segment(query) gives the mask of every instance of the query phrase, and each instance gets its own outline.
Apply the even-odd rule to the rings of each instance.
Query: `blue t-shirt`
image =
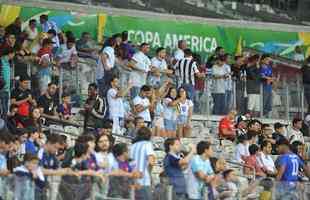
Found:
[[[174,191],[178,194],[186,194],[186,184],[184,175],[181,167],[179,164],[180,158],[181,160],[180,156],[171,154],[169,152],[164,159],[164,170],[166,174],[169,178],[170,183],[173,185],[174,189]]]
[[[280,156],[276,162],[277,166],[280,167],[285,166],[285,170],[283,175],[281,179],[281,181],[290,181],[288,182],[294,181],[298,181],[298,173],[300,168],[303,167],[304,163],[297,155],[290,152],[290,153],[285,154]]]
[[[27,141],[26,139],[25,145],[25,149],[26,153],[30,153],[34,155],[36,155],[38,151],[38,149],[34,142],[35,141],[33,141],[29,139]]]
[[[273,71],[272,72],[272,67],[267,65],[262,65],[261,70],[260,68],[260,73],[263,78],[266,77],[272,77]],[[272,84],[268,83],[266,82],[268,81],[264,81],[263,86],[265,91],[271,92],[272,90]]]
[[[4,85],[3,91],[8,92],[9,94],[10,90],[10,80],[11,76],[10,69],[10,64],[7,56],[4,56],[1,61],[2,61],[2,73],[3,79],[5,84]]]
[[[39,163],[39,165],[46,169],[54,169],[54,170],[59,168],[60,164],[56,156],[57,155],[51,154],[50,154],[43,149],[41,149],[38,154],[40,155],[38,156],[40,160]]]

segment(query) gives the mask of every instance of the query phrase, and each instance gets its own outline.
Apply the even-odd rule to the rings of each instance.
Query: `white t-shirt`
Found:
[[[174,53],[174,59],[178,61],[184,58],[184,51],[178,48]]]
[[[133,70],[130,74],[130,79],[133,85],[133,86],[140,87],[141,87],[146,84],[146,81],[147,75],[150,70],[151,62],[150,60],[143,52],[139,51],[133,55],[132,60],[134,60],[136,62],[135,67],[142,71]]]
[[[135,97],[133,101],[134,106],[138,105],[142,105],[144,107],[149,107],[150,105],[149,99],[145,97],[143,98],[139,96],[141,95],[139,95]],[[143,111],[139,113],[138,112],[138,116],[143,118],[145,122],[151,122],[151,118],[149,109],[148,108]]]
[[[251,155],[249,153],[249,144],[243,145],[245,144],[239,143],[236,148],[235,157],[236,161],[240,163],[244,163],[243,159],[242,161],[242,156],[247,156]]]
[[[27,33],[29,39],[33,40],[36,39],[37,35],[38,37],[38,32],[36,27],[33,31],[29,26],[27,26],[24,31]]]
[[[158,70],[163,71],[167,69],[167,64],[165,60],[166,59],[160,59],[156,57],[155,57],[151,59],[151,66],[157,68],[155,69],[160,69]],[[164,75],[162,74],[161,73],[159,77],[157,76],[153,76],[155,75],[150,74],[149,79],[150,84],[153,86],[157,84],[159,84],[163,81]]]
[[[164,119],[171,120],[175,121],[177,118],[177,109],[178,108],[174,107],[169,106],[169,102],[170,104],[173,100],[170,98],[165,98],[163,104],[164,102]]]
[[[107,162],[107,168],[101,170],[106,173],[111,173],[113,170],[118,169],[118,165],[115,158],[112,153],[96,152],[94,154],[96,161],[96,162],[99,166],[102,162],[103,163]]]
[[[186,100],[184,103],[181,102],[178,104],[180,112],[180,115],[184,116],[188,116],[189,115],[189,111],[192,106],[193,108],[193,102],[191,100],[187,99]]]
[[[109,46],[108,46],[104,48],[102,52],[103,53],[107,55],[107,63],[113,68],[115,64],[115,59],[114,48],[113,48]],[[104,74],[104,65],[101,60],[101,59],[100,55],[97,61],[96,74],[96,80],[99,80],[103,78]]]
[[[125,113],[123,101],[122,97],[117,97],[116,99],[116,96],[118,92],[116,89],[112,88],[110,88],[107,93],[107,98],[109,107],[110,117],[110,118],[117,117],[124,118]]]
[[[231,91],[232,91],[232,81],[230,73],[231,75],[231,66],[227,64],[223,64],[225,65],[223,66],[225,70],[227,75],[229,75],[229,79],[228,77],[225,81],[225,86],[226,90]]]
[[[225,79],[214,79],[213,82],[213,93],[218,94],[225,94],[226,88],[226,83]],[[222,76],[226,75],[226,71],[224,67],[225,66],[220,67],[216,65],[215,64],[212,68],[212,74],[215,76]]]
[[[275,172],[276,169],[275,166],[274,162],[271,156],[270,155],[266,155],[262,152],[260,152],[260,156],[259,154],[257,161],[258,160],[259,165],[266,168],[268,171]]]
[[[60,63],[66,63],[70,62],[70,61],[72,57],[72,56],[77,55],[77,51],[75,46],[74,46],[70,49],[68,49],[67,45],[61,45],[61,54],[59,55],[60,59]]]
[[[304,139],[303,134],[300,130],[296,130],[292,128],[290,128],[288,132],[289,132],[288,137],[289,140],[291,144],[295,141],[299,141],[304,144],[305,144],[305,143]]]

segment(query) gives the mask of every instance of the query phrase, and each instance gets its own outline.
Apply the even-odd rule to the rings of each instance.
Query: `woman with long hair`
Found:
[[[177,91],[175,87],[170,87],[166,96],[163,101],[164,109],[164,126],[166,133],[167,137],[176,137],[177,123],[178,110],[177,107],[179,102],[177,98]]]
[[[177,136],[181,138],[184,137],[189,137],[191,134],[191,122],[193,111],[193,103],[188,97],[185,89],[181,87],[178,91],[178,106],[179,114],[177,120]]]

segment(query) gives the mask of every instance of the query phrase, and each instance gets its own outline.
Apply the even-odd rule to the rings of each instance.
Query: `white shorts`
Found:
[[[260,95],[258,94],[248,94],[248,110],[253,111],[259,112],[260,110],[261,103],[260,100]]]

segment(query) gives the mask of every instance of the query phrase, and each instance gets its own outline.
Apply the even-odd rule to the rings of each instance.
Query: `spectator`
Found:
[[[128,33],[129,32],[125,31],[123,32],[122,33],[122,42],[120,48],[122,49],[123,53],[122,59],[127,60],[129,61],[133,56],[135,52],[133,45],[128,41]]]
[[[272,200],[272,192],[273,186],[274,184],[272,179],[270,178],[265,178],[261,180],[260,185],[263,186],[264,190],[260,193],[259,199],[262,200]]]
[[[142,178],[138,179],[137,182],[141,187],[140,189],[136,190],[136,196],[135,196],[137,200],[143,200],[145,199],[152,200],[151,187],[151,175],[150,173],[152,168],[155,164],[155,155],[152,144],[150,141],[151,135],[151,131],[147,128],[141,128],[137,133],[137,137],[136,137],[130,150],[130,156],[133,160],[137,161],[137,168],[140,173],[142,173]]]
[[[103,135],[98,136],[96,140],[96,144],[95,151],[96,149],[95,156],[96,160],[99,167],[103,172],[107,173],[111,173],[113,169],[114,167],[115,169],[115,159],[111,151],[113,147],[114,140],[113,136],[105,134],[101,134]]]
[[[308,106],[308,111],[306,112],[310,113],[310,55],[306,60],[304,64],[301,69],[303,81],[304,92],[305,98],[307,102]]]
[[[104,134],[108,135],[112,135],[112,129],[113,125],[111,121],[109,120],[104,120],[101,125],[102,126],[97,127],[99,128],[99,135],[104,135]]]
[[[186,91],[183,87],[180,87],[178,91],[178,104],[179,114],[177,120],[177,135],[179,138],[186,137],[190,137],[191,133],[191,123],[193,111],[193,102],[190,100]]]
[[[156,50],[156,57],[153,57],[151,60],[151,73],[148,78],[149,81],[148,81],[151,86],[159,88],[164,82],[164,80],[166,80],[168,75],[172,75],[173,71],[169,69],[168,69],[166,61],[165,62],[166,56],[166,52],[165,48],[161,47]]]
[[[222,192],[221,191],[220,196],[224,196],[220,199],[227,200],[233,200],[237,198],[238,188],[236,184],[236,183],[238,180],[236,176],[235,171],[232,169],[228,169],[223,172],[223,177],[225,182],[223,186],[225,188],[224,192]]]
[[[134,106],[134,108],[138,116],[143,118],[144,119],[144,123],[146,123],[148,127],[151,125],[151,118],[150,111],[151,103],[149,99],[151,95],[151,88],[148,86],[144,85],[141,89],[140,94],[134,98],[133,102]]]
[[[86,57],[84,58],[92,57],[96,50],[91,43],[91,36],[89,32],[83,32],[80,39],[76,43],[76,48],[78,52],[79,57]]]
[[[227,59],[225,59],[225,63],[223,67],[224,67],[226,73],[225,88],[225,109],[224,113],[228,113],[233,107],[233,90],[232,73],[233,75],[231,67],[228,63],[228,58],[229,60],[228,54],[226,54],[223,56]]]
[[[277,189],[277,198],[295,198],[296,196],[296,186],[293,182],[297,182],[299,178],[298,175],[298,171],[300,168],[304,169],[306,175],[309,177],[309,169],[302,161],[297,155],[291,152],[289,146],[289,142],[286,140],[280,140],[278,143],[278,153],[281,155],[277,158],[276,162],[277,172],[278,172],[276,178],[277,181],[283,181],[283,183],[278,185],[276,189]],[[288,182],[293,183],[289,185],[284,184]]]
[[[109,115],[111,120],[113,120],[113,124],[112,133],[115,134],[121,134],[121,130],[124,126],[125,112],[123,103],[123,99],[129,92],[132,86],[129,82],[127,88],[123,90],[119,89],[119,79],[116,77],[112,77],[110,82],[111,88],[108,90],[107,95],[107,99],[109,107]]]
[[[166,97],[164,100],[164,125],[166,133],[168,137],[176,137],[177,123],[178,111],[177,107],[179,102],[179,99],[177,99],[177,92],[176,88],[172,87],[171,87],[168,92]]]
[[[37,55],[39,58],[39,68],[37,73],[39,84],[39,89],[42,95],[45,92],[48,86],[48,83],[50,83],[52,79],[51,75],[53,64],[53,60],[52,47],[53,41],[49,39],[44,39],[42,43],[42,49],[41,47],[37,54]]]
[[[207,187],[218,179],[215,175],[214,177],[214,172],[211,165],[210,160],[213,154],[213,151],[210,143],[205,141],[202,141],[197,144],[197,155],[194,156],[191,160],[189,166],[189,173],[187,181],[187,192],[189,199],[198,199],[196,200],[204,198],[202,196],[204,189],[204,188],[207,183]]]
[[[293,60],[300,62],[303,62],[305,59],[303,51],[301,47],[302,46],[297,46],[296,45],[295,50],[293,57]]]
[[[185,56],[184,50],[187,49],[187,44],[186,40],[179,40],[178,43],[178,47],[176,51],[174,52],[172,64],[175,65],[178,61],[182,60]]]
[[[260,95],[260,88],[261,80],[260,65],[258,64],[259,56],[260,55],[254,55],[248,59],[246,74],[247,72],[246,89],[247,87],[248,100],[248,111],[251,115],[251,116],[255,117],[259,116],[261,106]]]
[[[57,109],[57,113],[58,113],[60,119],[70,120],[72,116],[72,111],[71,113],[72,108],[71,103],[71,98],[69,94],[68,93],[64,93],[62,96],[62,103],[58,105]]]
[[[275,132],[272,135],[273,140],[275,140],[275,144],[272,144],[272,154],[275,155],[277,154],[277,146],[276,144],[280,141],[286,139],[285,134],[285,125],[280,123],[276,123],[274,124],[274,128]]]
[[[175,68],[177,79],[178,86],[181,87],[185,89],[187,93],[189,98],[193,101],[194,101],[195,94],[195,90],[194,86],[195,82],[195,76],[199,78],[203,78],[205,75],[199,72],[196,62],[193,59],[192,55],[193,55],[190,49],[185,49],[184,52],[184,58],[180,60],[176,63],[174,68]]]
[[[237,119],[236,126],[236,135],[237,137],[241,135],[245,135],[247,132],[247,125],[248,121],[246,117],[241,115],[241,117],[240,115]]]
[[[48,19],[48,15],[41,15],[40,17],[40,21],[41,27],[43,32],[47,33],[48,31],[52,29],[56,31],[56,33],[60,33],[59,32],[58,28],[55,22]]]
[[[29,77],[26,75],[22,76],[21,76],[19,80],[19,87],[14,89],[12,92],[11,99],[11,104],[14,104],[18,106],[18,114],[23,117],[28,117],[30,113],[31,106],[36,106],[36,102],[32,97],[32,96],[31,92],[29,88],[30,82],[30,77]]]
[[[36,25],[37,21],[35,19],[31,19],[31,21],[30,19],[28,25],[24,30],[24,31],[27,35],[27,40],[31,42],[33,42],[38,36],[38,31],[36,26],[37,24]]]
[[[113,72],[115,63],[115,48],[117,44],[115,39],[113,38],[109,38],[108,44],[109,45],[105,47],[100,51],[99,58],[96,70],[96,78],[99,88],[99,93],[102,98],[107,96],[106,95],[110,85],[111,77],[113,76]]]
[[[0,49],[0,58],[2,55],[4,50],[9,49],[11,49],[15,47],[16,43],[16,38],[14,34],[6,33],[5,37],[5,41],[1,44]]]
[[[262,166],[263,170],[268,176],[272,176],[276,175],[276,170],[274,162],[271,156],[270,157],[272,150],[272,143],[266,140],[264,140],[261,144],[261,151],[259,155],[258,156],[258,161],[260,164],[258,165]]]
[[[211,157],[210,160],[212,168],[215,174],[220,174],[226,170],[226,162],[224,158],[219,158],[219,159],[215,157]]]
[[[225,94],[226,90],[225,85],[226,79],[228,76],[224,67],[226,61],[226,57],[222,56],[217,59],[216,63],[212,68],[213,84],[214,84],[213,87],[212,95],[214,104],[213,109],[213,114],[216,115],[223,115],[225,112]]]
[[[6,134],[0,134],[0,174],[1,176],[5,176],[9,174],[9,172],[7,166],[7,161],[6,154],[9,152],[11,143],[11,139],[10,135]]]
[[[178,199],[186,199],[186,182],[185,177],[183,173],[183,171],[188,165],[192,157],[194,156],[196,148],[193,144],[191,147],[189,154],[185,157],[182,156],[181,151],[181,145],[180,141],[176,138],[167,138],[164,143],[166,155],[164,159],[164,169],[165,173],[169,179],[170,180],[170,184],[172,185]]]
[[[264,116],[268,116],[269,118],[270,113],[272,110],[272,85],[274,80],[272,76],[273,76],[273,72],[270,55],[267,54],[263,54],[261,58],[261,64],[260,71],[263,82],[263,112]]]
[[[15,36],[17,39],[20,35],[22,31],[21,29],[22,23],[21,19],[19,18],[21,17],[17,17],[13,23],[6,27],[5,32],[11,34],[15,35]]]
[[[299,141],[304,144],[305,144],[305,140],[304,139],[302,131],[301,133],[302,123],[303,123],[302,119],[298,118],[294,118],[292,122],[292,126],[289,130],[288,133],[289,133],[288,137],[289,141],[291,144],[295,141]]]
[[[38,98],[38,106],[42,108],[41,112],[44,114],[41,116],[53,117],[57,117],[57,111],[58,103],[56,98],[55,97],[57,90],[57,85],[54,83],[52,82],[48,84],[48,87],[45,93]]]
[[[206,65],[207,68],[212,68],[216,63],[220,56],[221,58],[224,54],[225,56],[225,49],[223,47],[219,46],[215,49],[215,50],[214,54],[209,57],[208,58]]]
[[[236,87],[236,95],[237,109],[241,114],[245,114],[247,111],[247,90],[246,92],[247,74],[246,69],[245,58],[242,56],[236,56],[235,58],[235,62],[232,66],[233,77],[235,81]]]
[[[262,127],[262,131],[260,135],[258,137],[258,144],[262,144],[263,141],[266,140],[273,144],[276,144],[276,142],[272,137],[273,130],[271,126],[272,125],[267,124],[263,124]]]
[[[50,38],[53,43],[53,46],[52,53],[56,55],[58,52],[60,47],[60,43],[59,38],[55,29],[50,29],[50,31],[49,29],[47,33],[49,40]]]
[[[245,158],[245,162],[244,173],[248,175],[252,175],[254,172],[255,170],[255,175],[259,177],[265,177],[266,175],[263,170],[262,166],[259,165],[258,159],[259,151],[259,147],[255,144],[253,144],[249,146],[249,150],[250,156],[248,156]]]
[[[31,199],[35,199],[37,196],[36,192],[35,192],[37,188],[42,188],[46,185],[46,180],[43,174],[42,170],[39,166],[39,160],[37,156],[30,154],[26,154],[24,158],[24,164],[14,169],[14,173],[16,176],[15,182],[14,195],[16,199],[24,200]],[[29,183],[29,182],[33,182],[34,183],[36,187],[31,187]]]
[[[234,127],[235,127],[234,122],[236,114],[237,114],[235,110],[233,110],[229,112],[227,116],[221,119],[219,123],[219,137],[222,139],[227,139],[233,141],[235,139],[236,135],[236,131]]]
[[[85,129],[89,126],[93,126],[97,127],[102,123],[100,122],[104,119],[106,111],[106,103],[105,99],[100,98],[98,94],[98,88],[96,84],[94,83],[88,85],[88,97],[85,104],[84,109],[85,109],[84,128]]]
[[[196,93],[194,104],[195,105],[194,109],[194,113],[203,113],[205,109],[204,106],[205,100],[204,102],[205,97],[204,92],[205,94],[205,89],[206,83],[205,78],[201,78],[195,77],[195,95]],[[200,74],[206,74],[207,72],[206,67],[205,69],[205,64],[202,63],[201,57],[199,54],[195,54],[193,57],[197,64]]]
[[[238,139],[238,143],[236,147],[235,158],[236,161],[240,163],[244,163],[246,158],[246,157],[250,155],[249,152],[249,139],[248,135],[241,135],[236,139]]]
[[[130,75],[130,80],[133,84],[133,87],[131,93],[131,97],[134,98],[137,96],[142,86],[146,84],[146,81],[147,75],[150,70],[151,66],[151,62],[149,58],[148,58],[146,54],[148,53],[150,49],[150,45],[146,43],[142,43],[140,46],[140,50],[136,53],[133,56],[128,66],[132,68],[132,71]]]
[[[2,118],[5,118],[8,112],[9,98],[10,94],[11,82],[10,77],[11,79],[11,68],[10,63],[15,55],[14,52],[13,48],[7,48],[2,51],[1,62],[2,65],[0,66],[1,72],[0,71],[1,76],[0,81],[0,90],[1,114]]]
[[[39,134],[38,129],[37,129],[34,127],[29,127],[27,128],[28,138],[25,143],[25,152],[28,153],[35,155],[38,153],[39,149],[38,144],[37,146],[37,141],[39,138]]]
[[[61,45],[60,50],[60,51],[57,56],[57,63],[61,68],[60,73],[62,73],[63,88],[64,92],[69,92],[73,91],[76,84],[77,84],[75,76],[77,76],[76,71],[78,60],[77,52],[75,46],[75,38],[66,38],[66,44]]]
[[[0,46],[2,46],[2,45],[5,41],[5,34],[6,36],[5,28],[4,27],[0,25]]]
[[[261,131],[261,125],[260,121],[253,119],[255,120],[250,120],[248,124],[248,132],[251,131],[255,133],[256,135],[260,135]]]

